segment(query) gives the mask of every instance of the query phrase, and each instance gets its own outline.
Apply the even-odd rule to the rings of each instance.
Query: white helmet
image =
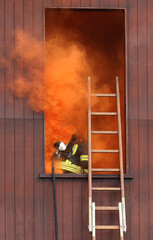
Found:
[[[60,142],[58,149],[61,151],[64,151],[66,148],[66,144],[64,142]]]
[[[66,148],[66,144],[63,142],[59,141],[55,143],[54,146],[57,150],[64,151]]]

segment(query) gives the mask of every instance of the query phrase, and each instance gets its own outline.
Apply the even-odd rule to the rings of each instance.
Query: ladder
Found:
[[[89,227],[88,225],[89,232],[92,232],[92,240],[96,240],[96,230],[119,230],[120,232],[120,240],[124,240],[124,234],[126,231],[126,222],[125,203],[124,182],[123,161],[122,144],[121,121],[120,103],[119,84],[119,80],[117,76],[116,79],[116,93],[113,94],[91,93],[91,80],[90,76],[88,77],[89,91],[88,118],[88,153],[89,157],[88,168],[88,173],[89,207]],[[102,150],[104,149],[97,150],[91,149],[91,135],[93,135],[94,134],[118,134],[119,148],[118,150]],[[116,152],[120,153],[119,154],[119,169],[115,168],[108,168],[110,169],[102,168],[92,168],[92,153],[105,153],[107,152],[111,153]],[[119,172],[120,176],[120,187],[93,187],[92,184],[92,180],[93,172]],[[121,200],[118,204],[118,206],[95,206],[95,202],[92,202],[92,195],[93,191],[120,191],[121,195]],[[93,131],[91,130],[91,126],[92,116],[113,116],[116,115],[118,120],[118,130],[116,131]],[[91,97],[108,97],[112,98],[113,97],[117,98],[117,112],[92,112],[91,109]],[[119,217],[119,224],[117,225],[96,225],[96,212],[99,211],[118,211]]]

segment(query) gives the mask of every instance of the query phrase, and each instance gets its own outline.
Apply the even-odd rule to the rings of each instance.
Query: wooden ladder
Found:
[[[100,94],[102,93],[95,94],[91,93],[91,81],[90,77],[88,77],[89,87],[89,96],[88,119],[88,153],[89,157],[88,170],[88,177],[89,199],[89,232],[92,232],[92,240],[96,240],[96,230],[119,230],[120,232],[120,240],[124,240],[124,234],[126,231],[126,221],[125,204],[124,181],[123,161],[122,144],[121,120],[120,103],[119,84],[119,80],[117,76],[116,79],[116,93],[112,94]],[[91,135],[94,134],[117,134],[118,136],[119,145],[119,149],[115,150],[102,150],[104,149],[97,150],[91,149]],[[92,168],[92,153],[113,153],[115,152],[119,153],[119,169],[115,168],[104,169],[100,168]],[[119,172],[120,174],[120,187],[93,187],[92,184],[92,180],[93,172]],[[118,204],[118,206],[95,206],[95,202],[92,202],[92,195],[93,191],[120,191],[121,193],[121,200]],[[92,116],[113,116],[116,115],[118,120],[118,130],[116,131],[93,131],[91,130],[91,126]],[[91,109],[91,97],[116,97],[117,99],[117,112],[92,112]],[[118,211],[119,215],[119,224],[117,225],[96,225],[95,217],[97,211]]]

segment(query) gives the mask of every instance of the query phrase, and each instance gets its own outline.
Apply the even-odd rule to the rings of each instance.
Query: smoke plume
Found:
[[[91,76],[92,85],[91,83],[92,92],[103,93],[115,93],[115,78],[118,74],[120,81],[121,109],[122,119],[123,148],[125,156],[125,132],[124,127],[125,121],[124,106],[125,102],[124,95],[125,88],[124,83],[124,64],[124,26],[123,15],[121,12],[79,11],[69,11],[65,10],[61,11],[46,10],[45,42],[37,40],[32,36],[26,33],[19,31],[16,32],[16,42],[15,51],[11,53],[11,58],[16,58],[16,66],[24,68],[24,75],[19,73],[15,80],[15,85],[9,85],[16,96],[25,98],[27,103],[33,110],[44,114],[45,118],[45,173],[51,173],[51,157],[54,151],[53,145],[57,141],[61,141],[68,143],[72,134],[75,133],[79,136],[87,140],[88,108],[88,75]],[[117,137],[97,135],[92,137],[92,149],[118,149]],[[117,154],[113,156],[108,154],[93,154],[93,167],[118,167],[119,163]],[[100,118],[102,117],[92,117],[92,130],[117,130],[117,120],[110,117]],[[92,98],[92,111],[116,111],[116,101],[108,98],[102,99],[96,99]]]

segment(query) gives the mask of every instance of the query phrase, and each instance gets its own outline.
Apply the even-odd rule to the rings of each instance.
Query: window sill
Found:
[[[88,175],[86,174],[79,174],[81,175],[77,174],[55,174],[55,177],[59,179],[64,179],[66,178],[71,179],[69,178],[76,179],[87,179],[88,177]],[[118,174],[93,174],[93,179],[119,179],[120,177],[120,175]],[[41,179],[47,179],[52,178],[52,174],[41,173],[39,176]],[[133,176],[129,174],[124,174],[124,179],[132,180],[133,178]]]

